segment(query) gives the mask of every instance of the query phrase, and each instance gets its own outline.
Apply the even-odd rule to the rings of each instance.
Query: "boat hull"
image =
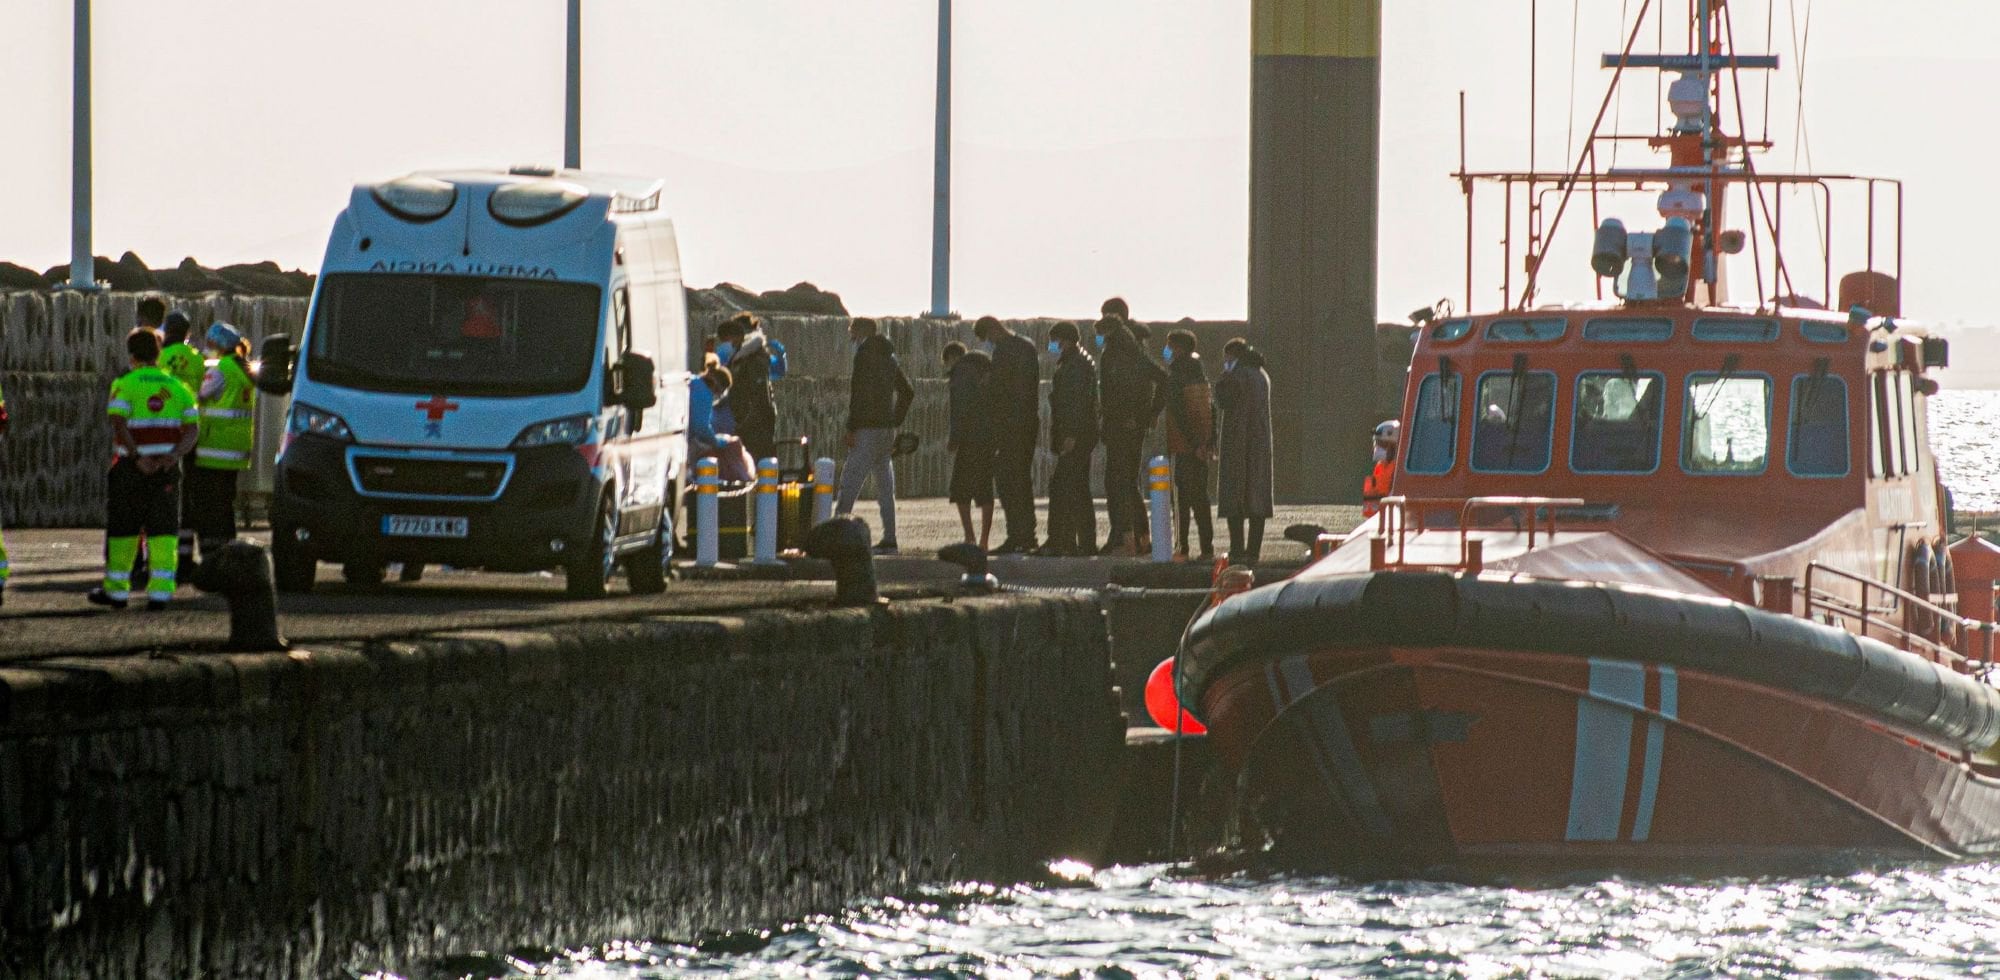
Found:
[[[1953,858],[1992,851],[2000,841],[2000,782],[1981,774],[1955,723],[1932,732],[1859,707],[1867,692],[1842,700],[1689,665],[1589,651],[1645,647],[1629,637],[1564,636],[1538,650],[1495,644],[1414,644],[1331,642],[1296,617],[1283,621],[1285,635],[1317,638],[1236,650],[1203,680],[1198,702],[1219,757],[1235,774],[1238,841],[1286,867],[1383,874],[1452,867],[1469,871],[1592,868],[1682,870],[1843,865],[1914,858]],[[1718,665],[1769,651],[1719,649],[1704,652]]]

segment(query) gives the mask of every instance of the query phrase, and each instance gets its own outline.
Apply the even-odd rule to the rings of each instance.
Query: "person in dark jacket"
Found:
[[[1036,548],[1036,512],[1032,479],[1034,456],[1038,439],[1040,362],[1034,343],[1006,327],[996,318],[987,315],[975,322],[974,332],[993,360],[993,373],[988,390],[989,416],[993,422],[995,486],[1006,521],[1006,536],[995,554],[1022,553]]]
[[[893,344],[879,333],[877,322],[869,317],[851,319],[848,332],[854,351],[850,383],[850,408],[843,440],[848,452],[839,482],[836,516],[850,515],[866,480],[873,474],[882,524],[882,536],[875,549],[879,554],[897,551],[894,466],[892,456],[896,431],[904,423],[914,398],[915,390],[897,361]]]
[[[1101,435],[1106,451],[1104,476],[1111,531],[1102,554],[1140,554],[1149,549],[1149,524],[1138,487],[1145,437],[1166,404],[1171,382],[1166,371],[1145,352],[1125,319],[1125,301],[1115,297],[1104,304],[1104,315],[1095,326],[1103,348],[1099,372]]]
[[[1049,330],[1049,348],[1058,358],[1049,396],[1050,419],[1049,440],[1057,456],[1049,487],[1049,537],[1039,554],[1062,556],[1086,556],[1096,554],[1096,514],[1090,490],[1091,458],[1098,439],[1097,379],[1093,359],[1080,347],[1081,333],[1075,322],[1061,321]]]
[[[1228,521],[1230,540],[1231,562],[1256,562],[1260,557],[1265,520],[1273,514],[1273,454],[1268,380],[1262,355],[1240,337],[1230,340],[1224,350],[1224,371],[1215,386],[1215,402],[1221,413],[1218,444],[1219,458],[1218,512]],[[1246,518],[1250,527],[1247,542],[1243,532]]]
[[[776,405],[771,383],[771,356],[760,320],[753,313],[741,312],[726,321],[718,328],[716,353],[722,364],[728,368],[732,377],[728,404],[737,435],[756,461],[776,456]]]
[[[990,545],[994,500],[992,420],[988,414],[988,388],[992,372],[992,360],[984,351],[968,351],[964,344],[954,341],[945,346],[942,356],[948,380],[949,410],[949,434],[947,448],[953,458],[949,487],[949,501],[956,505],[961,520],[964,542],[986,548]],[[981,513],[981,522],[976,537],[971,512],[976,504]]]
[[[1190,553],[1190,518],[1198,529],[1201,559],[1213,558],[1213,526],[1209,500],[1210,462],[1215,452],[1215,431],[1211,389],[1197,350],[1195,335],[1186,329],[1170,332],[1163,352],[1171,382],[1168,400],[1167,441],[1174,474],[1178,538],[1176,554],[1185,559]]]

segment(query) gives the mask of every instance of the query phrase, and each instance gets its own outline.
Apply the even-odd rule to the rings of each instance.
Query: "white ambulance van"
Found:
[[[572,597],[601,596],[620,563],[634,593],[664,589],[686,474],[686,310],[674,225],[660,210],[660,181],[521,166],[507,171],[427,172],[356,187],[333,229],[302,338],[272,337],[263,350],[262,388],[292,395],[271,508],[275,573],[281,591],[307,592],[320,561],[340,563],[348,583],[378,584],[388,563],[437,564],[506,571],[562,569]]]

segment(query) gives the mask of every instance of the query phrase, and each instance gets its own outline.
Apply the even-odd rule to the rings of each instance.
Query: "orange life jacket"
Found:
[[[1379,501],[1390,493],[1394,469],[1393,460],[1384,460],[1375,463],[1371,472],[1364,482],[1363,493],[1364,516],[1374,516],[1379,510]]]

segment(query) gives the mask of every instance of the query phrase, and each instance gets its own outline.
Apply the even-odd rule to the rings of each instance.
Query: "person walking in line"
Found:
[[[107,490],[107,559],[104,583],[87,595],[90,602],[123,610],[128,604],[141,535],[146,536],[151,559],[147,609],[164,610],[175,591],[177,566],[176,541],[179,522],[180,460],[194,449],[199,436],[197,396],[157,366],[160,338],[150,327],[131,330],[126,342],[132,370],[112,383],[107,409],[117,459],[109,472]]]
[[[1201,559],[1213,558],[1213,526],[1209,499],[1210,461],[1215,453],[1215,430],[1211,388],[1196,348],[1196,336],[1186,329],[1169,332],[1163,353],[1171,383],[1168,404],[1167,442],[1173,465],[1178,533],[1177,555],[1183,559],[1190,555],[1190,518],[1198,529]]]
[[[200,429],[192,467],[187,468],[184,485],[186,504],[183,512],[198,540],[201,560],[212,559],[223,544],[237,537],[235,505],[240,474],[250,467],[255,446],[257,391],[248,372],[248,342],[229,324],[217,322],[206,333],[207,346],[215,356],[214,366],[207,369],[198,393]]]
[[[1390,495],[1400,439],[1400,421],[1393,419],[1378,424],[1373,433],[1373,469],[1365,480],[1362,493],[1364,517],[1373,517],[1379,512],[1382,499]]]
[[[1273,514],[1273,452],[1268,379],[1261,354],[1240,337],[1229,340],[1224,349],[1224,369],[1214,388],[1215,402],[1220,411],[1218,512],[1227,520],[1230,538],[1231,563],[1254,563],[1260,559],[1265,520]],[[1247,540],[1244,526],[1248,522]]]
[[[836,516],[850,516],[868,477],[873,475],[883,533],[874,550],[880,554],[893,554],[897,549],[894,466],[892,456],[897,429],[904,423],[914,399],[915,390],[898,362],[892,342],[880,335],[876,320],[861,316],[850,321],[848,332],[854,351],[850,382],[850,404],[844,440],[848,453],[839,481]]]
[[[1058,357],[1049,397],[1050,418],[1049,441],[1057,456],[1049,487],[1049,538],[1039,553],[1058,556],[1087,556],[1096,554],[1096,516],[1090,489],[1090,461],[1099,436],[1098,389],[1094,360],[1080,347],[1081,333],[1075,322],[1062,321],[1050,328],[1049,350]]]
[[[1124,299],[1114,297],[1103,305],[1104,315],[1095,326],[1104,348],[1098,371],[1102,439],[1106,450],[1104,477],[1111,531],[1101,554],[1139,554],[1150,548],[1148,523],[1138,486],[1145,438],[1167,401],[1170,382],[1167,372],[1145,352],[1126,321]]]
[[[771,381],[771,356],[761,322],[753,313],[743,312],[733,316],[718,328],[717,356],[733,376],[728,399],[735,432],[756,461],[776,456],[776,403]]]
[[[167,310],[164,301],[157,297],[146,297],[137,304],[135,316],[135,326],[155,333],[156,337],[161,333]]]
[[[988,549],[993,521],[994,495],[994,472],[993,423],[987,412],[993,360],[983,351],[971,351],[957,341],[946,344],[942,356],[948,379],[949,407],[949,435],[947,448],[952,456],[948,501],[956,505],[961,521],[964,542]],[[982,516],[976,536],[971,511],[976,504]]]
[[[995,487],[1006,521],[1006,536],[994,554],[1027,553],[1037,546],[1036,510],[1032,478],[1034,455],[1038,439],[1040,367],[1039,355],[1033,342],[1009,329],[996,318],[984,315],[975,322],[974,333],[992,359],[993,370],[988,389],[988,414],[993,426]]]

